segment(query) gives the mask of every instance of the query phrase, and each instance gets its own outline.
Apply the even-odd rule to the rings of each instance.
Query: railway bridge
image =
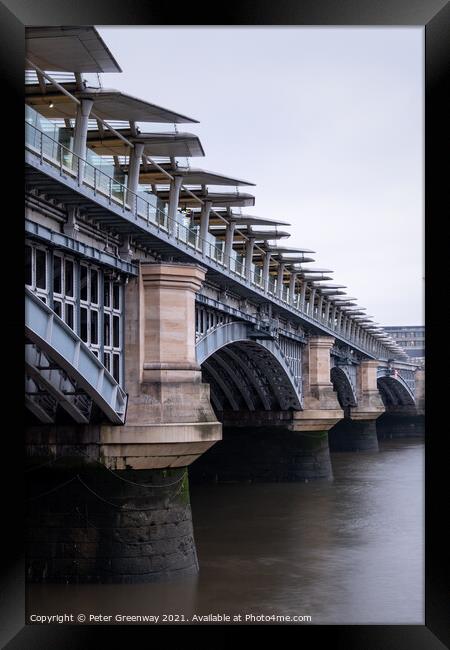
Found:
[[[27,28],[25,151],[26,203],[25,382],[27,473],[30,495],[27,573],[30,581],[93,582],[134,582],[194,572],[198,569],[189,501],[188,467],[194,480],[300,480],[332,477],[329,449],[377,449],[375,422],[384,413],[413,418],[423,414],[424,373],[405,361],[406,355],[338,283],[330,282],[332,270],[312,266],[314,250],[285,246],[287,222],[243,213],[241,209],[254,206],[255,197],[238,189],[253,183],[179,163],[177,159],[204,156],[199,137],[191,133],[148,131],[147,124],[193,123],[197,120],[89,81],[88,76],[121,70],[94,28]]]

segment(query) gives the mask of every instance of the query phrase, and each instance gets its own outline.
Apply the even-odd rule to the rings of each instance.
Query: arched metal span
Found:
[[[26,350],[26,405],[41,422],[53,422],[58,404],[78,423],[88,423],[93,402],[102,412],[113,424],[123,424],[125,420],[127,395],[100,361],[72,330],[45,303],[29,290],[25,288],[25,333],[27,341]]]
[[[337,393],[338,400],[341,408],[353,407],[357,407],[357,399],[354,388],[347,373],[344,368],[337,366],[331,367],[330,378],[334,389]]]
[[[377,381],[377,385],[382,398],[383,402],[387,408],[391,406],[415,406],[415,398],[410,388],[400,376],[396,377],[392,376],[378,376]]]
[[[202,368],[204,380],[211,386],[211,401],[217,410],[232,410],[237,411],[243,409],[251,411],[262,410],[301,410],[302,406],[301,384],[295,376],[287,359],[276,340],[265,338],[258,339],[250,335],[248,324],[237,321],[223,324],[210,331],[197,342],[196,347],[197,362]]]

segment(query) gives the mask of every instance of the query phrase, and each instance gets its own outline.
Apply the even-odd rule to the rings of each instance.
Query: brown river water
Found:
[[[332,453],[333,480],[302,483],[261,483],[198,485],[191,487],[191,500],[200,571],[198,576],[158,584],[118,585],[30,585],[27,589],[27,614],[51,614],[67,612],[111,616],[110,620],[96,620],[97,624],[126,623],[146,624],[141,621],[115,619],[116,615],[135,616],[150,615],[159,616],[158,623],[179,624],[200,623],[195,617],[217,615],[231,617],[230,623],[288,623],[293,621],[273,617],[300,616],[303,624],[424,624],[424,442],[419,438],[380,441],[380,452]],[[246,615],[267,617],[264,621],[244,619]]]

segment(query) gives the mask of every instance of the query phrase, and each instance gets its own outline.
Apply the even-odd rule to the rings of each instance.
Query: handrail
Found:
[[[124,184],[110,176],[88,161],[80,157],[70,149],[45,133],[32,124],[26,122],[26,129],[33,129],[38,135],[38,147],[29,142],[26,136],[26,147],[39,155],[41,161],[45,160],[59,169],[60,174],[67,174],[76,180],[79,185],[85,185],[107,198],[110,204],[114,203],[124,211],[129,210],[136,220],[142,220],[148,228],[151,224],[171,237],[193,250],[203,258],[206,257],[218,264],[241,281],[246,279],[246,267],[231,255],[225,256],[223,249],[200,237],[198,228],[188,228],[151,203],[139,193],[129,190]],[[289,292],[283,292],[283,296],[277,296],[270,282],[267,292],[261,280],[256,281],[254,273],[247,283],[263,293],[272,301],[287,307],[295,313],[331,332],[350,345],[354,345],[372,356],[384,353],[388,359],[391,355],[386,347],[377,344],[377,340],[369,336],[370,345],[364,345],[352,337],[348,338],[338,325],[327,320],[319,314],[307,314],[298,300],[298,295],[290,297]],[[44,141],[51,141],[53,149],[56,145],[56,156],[44,151]],[[93,170],[91,181],[86,173],[89,169]],[[69,165],[64,162],[65,156],[68,160]],[[144,216],[140,207],[144,207]],[[150,218],[153,213],[155,218]]]

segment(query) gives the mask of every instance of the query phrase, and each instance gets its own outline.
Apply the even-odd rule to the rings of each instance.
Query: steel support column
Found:
[[[308,314],[309,316],[314,317],[314,308],[315,298],[317,290],[316,288],[312,288],[309,299],[308,310]]]
[[[226,267],[230,269],[230,262],[229,258],[230,258],[233,247],[234,238],[234,234],[236,223],[233,221],[231,221],[227,224],[226,231],[225,247],[224,254]]]
[[[296,283],[297,273],[293,272],[291,272],[289,286],[289,299],[290,303],[294,305],[295,303],[295,287]]]
[[[264,290],[267,294],[268,291],[269,285],[269,276],[270,264],[271,256],[269,252],[266,252],[264,257],[263,266],[263,284]]]
[[[302,279],[302,283],[300,297],[300,309],[305,312],[305,305],[306,291],[308,284],[305,279]]]
[[[280,261],[278,266],[277,287],[277,297],[282,298],[283,296],[283,290],[284,284],[283,280],[285,267],[285,263],[281,262]]]
[[[209,215],[212,205],[212,201],[206,199],[201,209],[200,222],[200,237],[203,255],[209,254],[211,257],[211,253],[208,249]]]
[[[251,282],[251,269],[255,239],[254,237],[250,237],[247,242],[246,248],[245,263],[245,276],[247,281]]]
[[[139,183],[139,175],[141,158],[144,151],[144,143],[135,143],[133,150],[131,151],[128,172],[126,201],[133,211],[135,211],[136,207],[134,200],[134,196],[137,192]]]
[[[169,198],[168,213],[169,220],[168,221],[168,229],[171,234],[175,234],[176,230],[176,216],[178,208],[179,201],[179,197],[182,181],[182,175],[174,175],[173,179],[170,186]]]

